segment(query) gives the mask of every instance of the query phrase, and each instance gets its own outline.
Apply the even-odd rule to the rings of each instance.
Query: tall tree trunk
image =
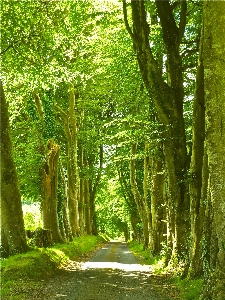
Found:
[[[140,218],[134,196],[131,189],[130,182],[129,180],[129,185],[125,177],[126,176],[123,170],[123,165],[120,161],[120,164],[117,164],[117,169],[119,176],[120,185],[122,190],[123,197],[128,207],[130,214],[130,219],[133,232],[132,236],[133,240],[140,240],[138,225],[139,221],[140,223]]]
[[[205,117],[204,94],[204,70],[202,58],[202,43],[203,39],[201,39],[200,47],[199,60],[196,79],[196,83],[192,121],[193,119],[192,128],[192,152],[190,172],[191,173],[190,192],[190,204],[191,220],[192,242],[190,252],[191,252],[189,272],[189,277],[200,277],[203,273],[202,255],[201,246],[201,242],[203,230],[204,216],[204,204],[205,198],[202,198],[203,192],[202,194],[203,166],[204,149],[205,129]]]
[[[90,197],[89,186],[89,182],[87,178],[85,178],[84,186],[84,190],[85,210],[85,219],[86,233],[90,235],[91,233],[92,235],[91,221],[90,204]]]
[[[151,182],[152,180],[151,189],[151,210],[152,220],[153,242],[153,255],[159,254],[162,248],[162,243],[164,239],[163,236],[166,232],[166,227],[164,209],[164,193],[165,183],[162,165],[162,160],[160,160],[156,157],[152,158]]]
[[[90,179],[89,182],[90,203],[90,214],[91,226],[92,234],[97,235],[98,233],[97,227],[97,223],[95,211],[95,200],[97,192],[97,189],[100,182],[102,172],[103,164],[103,145],[100,145],[99,150],[99,167],[97,175],[94,181]],[[89,167],[93,167],[94,160],[89,160]]]
[[[64,128],[67,140],[67,166],[68,188],[68,200],[69,218],[72,234],[74,237],[80,235],[79,216],[79,185],[78,162],[77,158],[78,136],[78,125],[76,120],[75,111],[75,94],[73,85],[71,85],[70,88],[69,111],[69,114],[63,111],[59,106],[55,105],[55,109],[59,112],[64,122]]]
[[[136,173],[135,162],[136,150],[137,146],[134,142],[131,146],[131,151],[130,172],[130,179],[131,187],[133,194],[138,210],[142,223],[143,227],[144,241],[144,249],[146,249],[150,246],[152,250],[152,238],[151,233],[152,235],[151,226],[150,211],[147,203],[146,186],[146,182],[143,183],[144,189],[144,196],[142,196],[140,192],[137,184]],[[147,173],[146,167],[147,168],[148,167],[145,162],[145,174]],[[145,181],[147,180],[146,175],[144,176],[144,181]]]
[[[70,225],[68,213],[68,192],[67,183],[66,181],[64,172],[62,162],[61,164],[61,159],[60,162],[60,171],[62,183],[63,191],[63,195],[62,212],[63,224],[66,236],[69,241],[72,241],[73,239],[73,238]]]
[[[82,146],[80,146],[80,152],[79,167],[81,172],[80,179],[80,192],[79,209],[79,221],[80,231],[81,235],[83,235],[85,231],[85,198],[84,200],[85,194],[85,181],[84,174],[82,173],[84,166],[84,151]]]
[[[210,178],[210,189],[213,217],[213,233],[218,241],[218,251],[215,253],[216,257],[216,264],[212,279],[214,287],[212,290],[212,299],[220,300],[225,299],[225,223],[225,157],[224,153],[225,145],[225,107],[224,103],[225,87],[224,57],[225,55],[225,39],[221,38],[225,33],[225,1],[204,1],[203,17],[204,31],[203,53],[205,88],[206,122],[206,141],[208,153]]]
[[[0,96],[1,130],[1,253],[2,257],[6,257],[18,253],[26,252],[28,248],[26,241],[23,217],[22,206],[19,185],[16,170],[14,163],[12,149],[8,111],[8,107],[6,101],[1,80],[0,82]]]
[[[168,173],[169,197],[170,197],[169,214],[170,227],[172,231],[173,243],[173,254],[184,259],[187,252],[188,221],[189,209],[189,200],[186,193],[184,181],[187,167],[186,140],[183,115],[183,94],[182,62],[179,52],[179,46],[185,30],[186,6],[186,1],[181,1],[180,23],[178,28],[174,19],[171,6],[169,1],[156,1],[157,10],[160,18],[162,29],[164,42],[167,50],[168,76],[168,83],[165,83],[161,69],[154,57],[150,47],[149,34],[149,26],[146,20],[145,1],[140,1],[132,0],[131,3],[132,10],[133,32],[129,26],[126,11],[126,3],[124,0],[124,14],[126,27],[132,38],[135,51],[143,79],[150,96],[153,100],[157,111],[158,117],[164,128],[164,137],[163,135],[165,161]]]
[[[62,238],[60,234],[58,218],[57,209],[57,199],[58,177],[58,164],[60,148],[52,139],[47,142],[47,154],[46,163],[44,167],[44,182],[45,190],[44,188],[45,193],[44,198],[42,204],[42,212],[43,228],[51,231],[52,241],[55,243],[61,242]]]

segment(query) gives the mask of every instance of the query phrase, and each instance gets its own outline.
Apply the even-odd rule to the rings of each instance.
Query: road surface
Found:
[[[79,269],[72,264],[69,269],[63,271],[58,275],[51,279],[42,291],[43,295],[39,295],[40,299],[46,299],[51,300],[55,299],[82,300],[154,300],[164,300],[175,299],[167,296],[167,287],[160,277],[153,274],[150,266],[143,266],[139,264],[125,242],[113,242],[113,241],[106,244],[102,249],[98,250],[92,258],[87,262],[81,263]]]

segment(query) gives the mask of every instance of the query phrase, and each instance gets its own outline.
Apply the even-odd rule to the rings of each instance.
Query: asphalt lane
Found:
[[[68,268],[55,277],[50,280],[43,290],[39,299],[54,300],[52,299],[83,300],[157,300],[166,300],[175,299],[169,297],[166,292],[166,286],[159,276],[154,275],[150,266],[141,266],[129,249],[125,242],[117,242],[113,241],[108,243],[101,249],[96,252],[88,262],[81,263],[80,268]]]

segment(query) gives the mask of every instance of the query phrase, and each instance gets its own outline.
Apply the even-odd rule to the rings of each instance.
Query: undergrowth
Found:
[[[151,265],[153,269],[155,274],[159,274],[166,275],[167,283],[173,287],[178,291],[180,300],[199,300],[203,288],[204,280],[202,279],[182,279],[177,273],[175,269],[171,275],[171,269],[166,268],[164,264],[164,258],[161,254],[161,256],[152,257],[149,249],[147,250],[143,250],[143,244],[139,243],[136,241],[129,241],[129,247],[132,252],[142,264]]]
[[[86,236],[76,238],[71,242],[61,244],[57,244],[52,247],[46,248],[32,248],[29,252],[12,256],[6,259],[1,259],[1,299],[15,299],[21,300],[26,298],[29,291],[33,292],[39,288],[40,284],[51,276],[55,274],[56,270],[58,269],[69,260],[82,260],[100,244],[106,241],[103,236]]]

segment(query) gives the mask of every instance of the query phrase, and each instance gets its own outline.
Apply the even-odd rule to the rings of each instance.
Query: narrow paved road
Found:
[[[116,242],[110,242],[104,246],[101,250],[98,250],[94,256],[87,262],[81,264],[79,269],[72,266],[68,270],[63,270],[61,273],[50,280],[43,290],[43,296],[39,295],[40,299],[50,299],[87,300],[121,300],[125,299],[136,300],[167,300],[172,299],[167,296],[165,284],[161,280],[160,276],[156,277],[151,271],[150,267],[140,265],[127,246],[126,243]]]

